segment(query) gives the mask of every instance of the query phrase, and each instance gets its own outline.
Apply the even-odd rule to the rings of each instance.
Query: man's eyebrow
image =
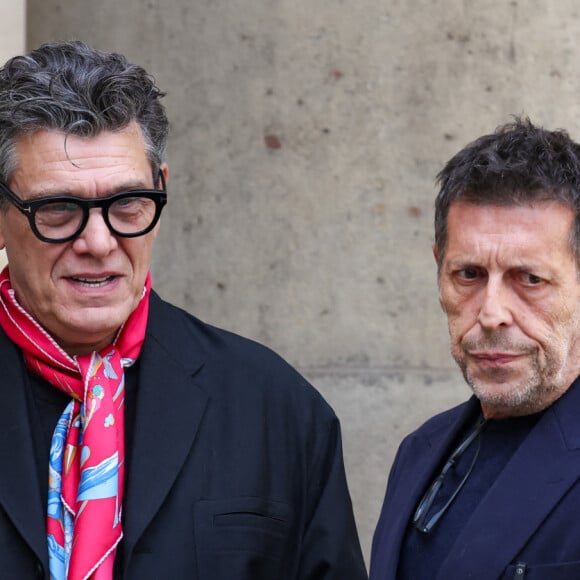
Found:
[[[71,186],[64,186],[60,187],[48,188],[37,192],[29,194],[27,198],[29,201],[38,199],[62,196],[79,197],[86,197],[78,191],[79,190]],[[99,193],[97,197],[104,197],[118,193],[135,190],[151,190],[155,187],[142,181],[133,181],[131,182],[125,182],[105,192]],[[19,197],[23,199],[20,193],[13,192]]]
[[[549,266],[549,264],[544,263],[536,258],[528,257],[528,258],[503,266],[506,270],[528,272],[533,273],[540,270],[545,271]],[[445,267],[448,271],[452,271],[470,268],[474,268],[487,269],[486,265],[482,265],[476,261],[468,258],[464,259],[459,258],[447,261]]]
[[[479,267],[473,260],[469,259],[453,259],[447,261],[447,268],[454,270],[458,269],[462,269],[470,267]]]

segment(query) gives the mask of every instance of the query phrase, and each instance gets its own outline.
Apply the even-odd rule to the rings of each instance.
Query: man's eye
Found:
[[[37,211],[37,213],[42,214],[49,214],[68,213],[75,212],[79,210],[79,205],[73,202],[56,202],[52,203],[48,203],[40,207]]]
[[[533,274],[525,272],[521,274],[522,277],[522,281],[527,285],[534,286],[542,283],[543,279]]]
[[[474,267],[467,267],[469,268],[465,268],[458,271],[458,275],[461,279],[466,280],[472,280],[476,278],[480,275],[480,273],[478,269]]]

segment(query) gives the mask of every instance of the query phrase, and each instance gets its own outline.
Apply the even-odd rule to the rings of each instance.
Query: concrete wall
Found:
[[[366,556],[393,455],[402,436],[431,414],[465,398],[468,392],[448,355],[445,321],[438,309],[434,262],[431,255],[434,176],[444,162],[468,141],[506,121],[511,113],[525,113],[548,127],[565,127],[580,138],[580,21],[578,4],[572,0],[473,1],[455,0],[174,0],[170,3],[159,0],[28,0],[28,46],[55,39],[81,38],[99,47],[121,51],[148,68],[168,92],[166,103],[174,127],[169,151],[171,200],[165,214],[154,263],[154,284],[161,294],[208,321],[265,342],[295,364],[324,393],[342,419],[348,475]]]
[[[26,25],[25,21],[26,11],[26,0],[0,0],[0,6],[2,17],[0,20],[0,62],[3,62],[12,56],[20,53],[25,49],[26,33]],[[0,268],[4,267],[7,261],[5,251],[0,249]]]
[[[25,0],[1,0],[0,5],[2,16],[0,20],[0,58],[4,61],[11,56],[20,52],[25,48],[26,28],[25,24],[26,4]]]

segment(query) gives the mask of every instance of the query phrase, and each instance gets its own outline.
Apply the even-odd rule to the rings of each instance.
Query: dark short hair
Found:
[[[101,131],[117,131],[136,121],[141,129],[154,176],[164,160],[168,129],[168,119],[159,99],[164,96],[153,79],[142,67],[129,63],[123,55],[99,51],[79,41],[46,43],[27,54],[10,59],[0,71],[0,178],[6,182],[17,163],[15,145],[20,136],[42,130],[54,130],[73,135],[89,137],[98,135]]]
[[[540,201],[557,201],[572,209],[575,216],[575,223],[571,233],[571,249],[580,265],[580,146],[571,139],[565,130],[550,131],[534,125],[528,118],[523,119],[515,117],[514,122],[501,126],[493,133],[479,138],[465,147],[448,161],[436,178],[440,188],[435,204],[435,243],[438,250],[440,265],[444,255],[447,239],[448,213],[452,202],[463,201],[476,204],[506,206],[515,205],[526,205]]]

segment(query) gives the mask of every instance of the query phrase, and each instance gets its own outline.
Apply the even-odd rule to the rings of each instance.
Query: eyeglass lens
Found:
[[[103,207],[103,212],[106,212],[111,228],[119,234],[136,234],[145,230],[150,226],[156,215],[156,204],[154,200],[149,198],[136,196],[137,197],[124,197],[114,201],[108,206]],[[34,214],[35,224],[40,234],[50,239],[60,239],[74,235],[82,226],[84,215],[83,207],[73,200],[68,200],[45,204],[38,208]]]

